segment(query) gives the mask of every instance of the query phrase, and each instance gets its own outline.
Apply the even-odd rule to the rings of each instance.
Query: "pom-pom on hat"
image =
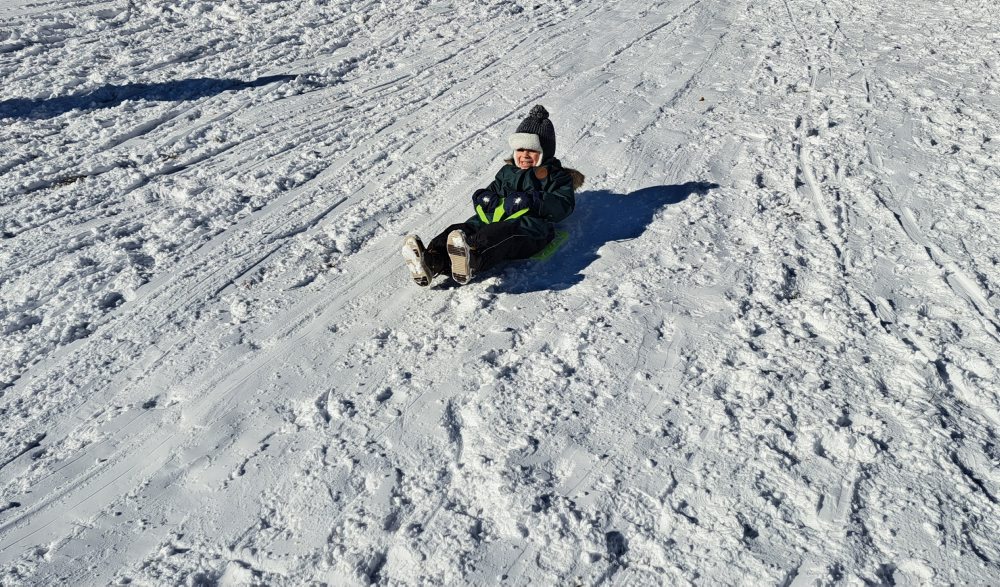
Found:
[[[509,145],[513,150],[522,149],[528,149],[542,152],[541,160],[544,161],[555,156],[556,148],[556,141],[555,132],[547,111],[542,105],[535,105],[531,110],[527,118],[525,118],[509,138]]]

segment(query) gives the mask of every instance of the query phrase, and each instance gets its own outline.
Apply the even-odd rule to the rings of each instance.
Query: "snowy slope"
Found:
[[[0,0],[0,585],[84,584],[784,584],[1000,584],[1000,365],[1000,252],[997,224],[1000,9],[990,2],[724,2],[713,0],[613,3],[580,0],[448,2],[349,0]],[[505,155],[505,138],[536,102],[553,113],[560,159],[589,177],[565,226],[574,236],[555,260],[511,264],[459,289],[440,279],[430,290],[410,284],[398,253],[403,234],[428,236],[471,213],[468,194],[489,182]]]

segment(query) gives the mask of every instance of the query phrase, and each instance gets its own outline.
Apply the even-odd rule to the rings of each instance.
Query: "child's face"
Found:
[[[521,169],[528,169],[536,166],[540,163],[541,155],[539,151],[524,149],[517,149],[514,153],[514,160],[517,167]]]

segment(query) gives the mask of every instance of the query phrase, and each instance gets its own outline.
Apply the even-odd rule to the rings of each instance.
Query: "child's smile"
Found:
[[[528,169],[537,166],[540,162],[541,152],[527,149],[517,149],[514,154],[514,158],[516,166],[521,169]]]

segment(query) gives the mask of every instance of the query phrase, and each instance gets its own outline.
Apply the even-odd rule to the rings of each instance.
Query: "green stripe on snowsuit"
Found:
[[[516,192],[528,192],[539,191],[542,199],[540,210],[525,213],[517,219],[525,234],[540,239],[546,239],[550,235],[554,224],[568,217],[575,207],[575,194],[570,174],[564,169],[558,159],[550,158],[538,167],[547,169],[547,176],[543,179],[538,178],[537,168],[522,170],[512,164],[508,164],[501,168],[493,181],[486,189],[504,198]],[[477,209],[477,214],[467,221],[474,226],[483,226],[496,221],[486,214],[481,216]]]
[[[492,218],[488,216],[486,212],[481,205],[476,205],[476,211],[479,219],[486,224],[496,223],[505,220],[507,221],[516,219],[526,214],[530,209],[525,208],[516,212],[505,218],[505,207],[504,209],[505,198],[502,198],[499,205],[494,210]]]

